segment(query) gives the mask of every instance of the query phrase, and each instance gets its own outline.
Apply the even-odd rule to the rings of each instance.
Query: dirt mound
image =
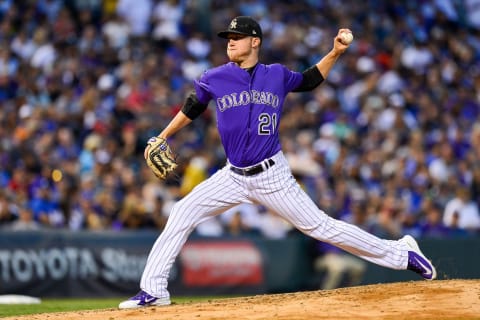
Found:
[[[220,299],[207,302],[172,305],[165,307],[148,308],[137,310],[119,310],[115,309],[34,315],[14,318],[25,320],[76,320],[80,319],[99,320],[156,320],[164,319],[187,320],[195,319],[208,320],[270,319],[291,320],[318,319],[443,319],[480,319],[480,280],[443,280],[431,282],[422,281],[369,285],[331,290],[269,295],[260,295],[242,298]]]

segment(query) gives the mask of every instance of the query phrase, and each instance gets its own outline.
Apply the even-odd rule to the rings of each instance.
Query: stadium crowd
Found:
[[[265,35],[260,57],[264,63],[283,63],[295,70],[304,71],[329,50],[338,28],[349,27],[356,39],[335,66],[327,80],[313,92],[289,94],[281,128],[282,143],[295,175],[318,205],[330,215],[356,224],[382,237],[397,238],[406,233],[427,237],[442,237],[480,234],[480,0],[395,1],[313,0],[293,1],[253,0],[236,2],[217,0],[73,0],[1,1],[0,7],[0,227],[10,229],[65,228],[76,230],[163,228],[172,203],[221,166],[226,161],[215,127],[215,113],[212,106],[189,126],[178,133],[170,142],[179,157],[178,175],[159,182],[144,163],[143,150],[148,137],[157,135],[179,109],[192,86],[192,81],[208,68],[226,62],[225,41],[216,37],[216,31],[223,29],[235,15],[250,15],[259,20]],[[288,236],[291,227],[261,207],[244,204],[198,227],[197,232],[203,235],[258,234],[271,238]]]

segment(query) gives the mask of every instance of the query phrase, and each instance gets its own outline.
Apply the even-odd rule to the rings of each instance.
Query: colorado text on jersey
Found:
[[[252,104],[269,105],[275,108],[279,106],[279,97],[271,92],[265,91],[249,90],[251,91],[243,91],[239,94],[235,92],[224,96],[217,99],[217,105],[220,111],[222,112],[229,108],[239,106]]]

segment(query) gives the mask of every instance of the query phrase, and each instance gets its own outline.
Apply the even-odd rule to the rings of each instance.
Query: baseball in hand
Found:
[[[341,40],[343,44],[348,45],[353,41],[353,34],[350,32],[341,32],[340,34]]]

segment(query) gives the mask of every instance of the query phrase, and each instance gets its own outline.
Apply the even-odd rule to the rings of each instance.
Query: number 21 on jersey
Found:
[[[275,113],[271,114],[265,113],[261,113],[258,118],[259,122],[258,129],[258,134],[261,135],[270,135],[274,133],[277,127],[277,114]]]

